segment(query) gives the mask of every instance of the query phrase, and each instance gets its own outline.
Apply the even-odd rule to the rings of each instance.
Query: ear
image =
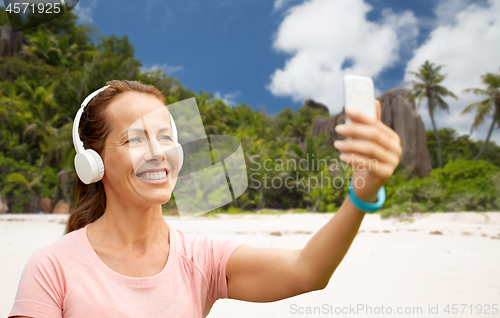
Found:
[[[381,120],[381,105],[379,101],[377,99],[376,101],[376,108],[377,116],[378,120]]]

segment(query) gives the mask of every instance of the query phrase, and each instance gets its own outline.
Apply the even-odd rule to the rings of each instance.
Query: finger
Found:
[[[395,169],[392,165],[380,162],[373,163],[373,161],[370,166],[370,158],[359,154],[351,153],[342,153],[339,158],[350,165],[358,171],[369,171],[380,179],[385,180],[389,179],[393,173]]]
[[[377,100],[376,99],[376,103],[377,117],[380,121],[381,119],[381,105],[379,101]]]
[[[388,144],[393,138],[393,136],[387,132],[387,131],[376,125],[363,124],[359,123],[352,123],[349,125],[339,125],[335,127],[335,131],[345,137],[355,137],[368,139],[372,140],[376,142],[381,142],[384,144]]]
[[[361,124],[354,124],[347,125],[337,126],[335,130],[344,136],[344,138],[348,137],[360,139],[366,139],[379,144],[388,150],[396,153],[400,152],[400,144],[389,134],[384,130],[377,126]]]
[[[399,162],[399,153],[390,151],[388,151],[384,148],[378,144],[371,141],[351,139],[352,140],[340,141],[335,141],[334,146],[342,153],[353,153],[362,155],[367,157],[371,160],[375,160],[393,165],[395,168]]]
[[[350,109],[345,111],[346,115],[349,116],[350,119],[355,120],[362,120],[363,122],[370,123],[377,121],[380,121],[381,117],[381,106],[379,101],[375,100],[376,115],[376,119],[369,117],[361,111],[357,110]]]
[[[378,119],[369,118],[369,117],[358,111],[354,111],[350,110],[346,111],[346,115],[350,118],[353,123],[360,123],[377,126],[387,133],[390,138],[395,139],[400,141],[398,134],[393,130],[387,126]]]
[[[376,119],[369,117],[360,111],[356,110],[346,110],[345,113],[352,121],[369,124],[374,124],[379,119]]]

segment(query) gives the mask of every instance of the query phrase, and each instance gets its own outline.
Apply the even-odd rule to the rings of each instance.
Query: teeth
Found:
[[[138,177],[142,179],[149,180],[158,180],[166,178],[166,173],[165,171],[161,171],[163,172],[149,173],[143,174],[139,176]]]

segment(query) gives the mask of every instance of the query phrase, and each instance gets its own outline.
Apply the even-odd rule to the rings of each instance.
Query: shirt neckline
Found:
[[[80,237],[84,246],[84,250],[89,254],[95,265],[100,269],[116,279],[127,284],[145,286],[149,286],[162,279],[162,277],[169,274],[177,258],[176,243],[176,236],[175,231],[169,223],[169,234],[170,242],[169,255],[166,263],[161,272],[153,276],[143,277],[132,277],[121,274],[108,267],[99,257],[91,245],[87,235],[87,224],[84,228],[80,229]]]

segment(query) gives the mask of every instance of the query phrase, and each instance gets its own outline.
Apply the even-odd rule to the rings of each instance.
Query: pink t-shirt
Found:
[[[187,238],[181,230],[174,229],[170,225],[170,251],[166,266],[159,274],[149,277],[130,277],[119,274],[105,265],[94,251],[86,234],[86,227],[69,233],[50,244],[37,250],[29,259],[22,273],[15,301],[9,317],[17,315],[44,318],[132,317],[146,317],[193,318],[206,317],[217,299],[228,298],[225,269],[227,261],[232,253],[241,243],[236,241],[208,238]]]

